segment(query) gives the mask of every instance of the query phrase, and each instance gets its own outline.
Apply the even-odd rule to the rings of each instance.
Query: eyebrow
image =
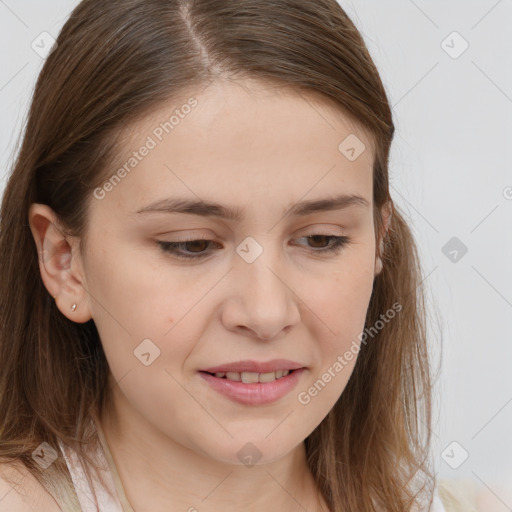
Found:
[[[192,200],[181,198],[169,198],[154,202],[135,212],[137,214],[158,213],[177,214],[191,214],[206,217],[215,217],[233,221],[241,221],[246,217],[243,208],[233,208],[213,202],[209,202],[201,200]],[[344,209],[354,205],[362,207],[369,207],[369,202],[361,196],[344,194],[335,197],[298,202],[282,212],[284,216],[290,215],[297,216],[304,216],[318,212],[338,210]]]

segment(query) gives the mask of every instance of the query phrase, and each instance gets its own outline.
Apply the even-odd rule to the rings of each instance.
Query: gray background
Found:
[[[433,435],[436,469],[443,478],[469,477],[489,487],[506,507],[502,510],[512,510],[512,493],[506,494],[499,485],[507,480],[512,490],[512,379],[510,365],[512,358],[512,171],[510,151],[512,131],[512,2],[508,0],[452,1],[430,0],[380,0],[340,1],[360,30],[380,71],[393,107],[397,132],[392,151],[391,180],[393,198],[409,219],[420,248],[432,319],[431,342],[433,356],[443,355],[435,397],[436,413]],[[77,0],[0,0],[0,191],[4,186],[35,81],[43,60],[30,46],[45,31],[55,38]],[[455,246],[445,245],[456,236]],[[469,251],[462,256],[462,243]],[[467,41],[468,49],[459,55]]]

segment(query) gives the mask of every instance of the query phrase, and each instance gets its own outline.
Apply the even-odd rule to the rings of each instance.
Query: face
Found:
[[[326,416],[344,390],[354,366],[375,276],[376,254],[372,196],[372,154],[370,137],[341,112],[314,96],[274,90],[257,83],[217,83],[168,105],[131,126],[124,135],[117,166],[112,168],[110,183],[95,191],[90,203],[87,247],[76,266],[84,292],[78,306],[83,321],[94,319],[111,371],[114,405],[122,421],[132,420],[163,437],[214,460],[240,465],[247,455],[257,456],[263,463],[279,459],[299,445]],[[65,314],[72,320],[77,315],[66,308]]]

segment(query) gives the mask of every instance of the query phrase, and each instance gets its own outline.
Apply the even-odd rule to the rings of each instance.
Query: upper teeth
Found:
[[[281,370],[273,372],[266,373],[246,372],[218,372],[214,375],[219,378],[225,378],[229,380],[236,381],[241,381],[244,383],[258,383],[256,382],[264,383],[271,382],[282,377],[287,376],[290,372],[290,370]]]

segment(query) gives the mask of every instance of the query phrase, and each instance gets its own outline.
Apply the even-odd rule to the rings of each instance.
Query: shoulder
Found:
[[[440,479],[436,478],[434,482],[429,479],[428,486],[421,488],[411,509],[411,512],[482,512],[473,506],[475,502],[475,497],[469,482],[449,479]],[[430,484],[435,484],[433,490]]]
[[[438,481],[438,493],[445,508],[446,512],[497,512],[503,510],[503,503],[507,500],[512,499],[512,481],[507,485],[493,485],[493,491],[471,478],[463,478],[451,479],[442,479]]]
[[[44,510],[46,512],[63,512],[51,495],[20,461],[11,463],[0,463],[0,512],[31,512]]]
[[[442,479],[438,481],[438,489],[439,496],[447,512],[459,512],[457,511],[477,512],[476,503],[476,489],[473,481],[462,479]]]

